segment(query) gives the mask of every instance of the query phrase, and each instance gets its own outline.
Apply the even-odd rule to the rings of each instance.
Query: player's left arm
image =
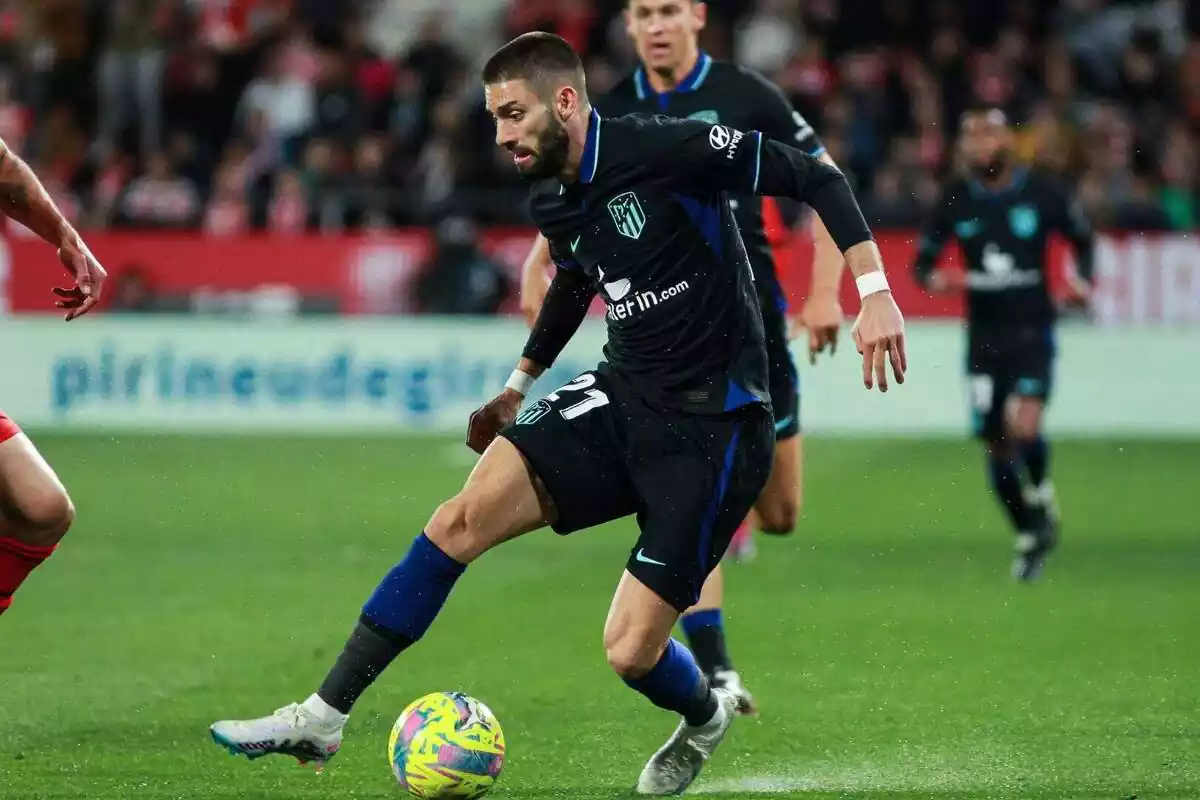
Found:
[[[810,363],[814,363],[817,355],[828,347],[831,353],[836,351],[837,336],[843,317],[839,296],[839,287],[846,262],[819,214],[814,214],[811,223],[814,247],[814,258],[808,293],[797,321],[808,331]],[[780,89],[757,73],[744,70],[761,90],[762,99],[758,104],[760,132],[770,138],[793,146],[832,167],[836,165],[814,129]]]
[[[1070,194],[1066,187],[1055,184],[1051,191],[1051,228],[1058,231],[1072,244],[1076,257],[1076,268],[1074,273],[1068,275],[1067,285],[1074,301],[1084,302],[1088,299],[1094,279],[1094,265],[1095,239],[1094,230],[1084,214],[1080,205]]]
[[[656,117],[645,124],[641,134],[652,151],[646,169],[657,170],[666,176],[683,175],[691,184],[742,194],[788,197],[808,204],[821,218],[856,279],[863,304],[852,335],[864,359],[864,384],[869,390],[877,381],[882,392],[887,390],[886,364],[889,359],[897,382],[902,382],[906,364],[903,318],[887,285],[880,252],[845,176],[839,170],[795,148],[770,139],[755,130],[747,134],[721,125]]]
[[[41,182],[26,163],[0,141],[0,211],[29,229],[57,249],[59,259],[76,281],[71,289],[54,288],[54,293],[59,299],[55,306],[68,310],[64,318],[69,321],[88,312],[99,301],[103,283],[107,274],[92,254],[80,236],[59,210]]]

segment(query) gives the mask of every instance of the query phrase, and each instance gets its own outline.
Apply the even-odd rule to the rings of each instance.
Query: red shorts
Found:
[[[6,416],[0,410],[0,443],[1,443],[15,436],[21,432],[16,423]]]

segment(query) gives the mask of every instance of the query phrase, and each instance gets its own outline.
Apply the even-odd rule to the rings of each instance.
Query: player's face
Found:
[[[488,84],[485,88],[487,107],[495,119],[497,144],[511,153],[515,165],[523,179],[534,181],[561,174],[566,166],[569,152],[569,136],[559,108],[552,108],[540,99],[528,82],[523,80],[512,80]]]
[[[1006,123],[1002,120],[986,114],[968,114],[963,120],[961,142],[969,169],[977,176],[986,178],[1003,171],[1007,165],[1011,148],[1011,133]]]
[[[705,25],[706,13],[704,3],[688,0],[629,0],[625,16],[628,33],[634,41],[640,61],[649,69],[665,74],[674,74],[686,66],[685,62],[696,50],[699,33]]]

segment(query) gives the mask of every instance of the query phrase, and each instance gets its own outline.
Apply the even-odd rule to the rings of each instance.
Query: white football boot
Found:
[[[278,710],[270,716],[249,720],[234,720],[218,721],[209,727],[213,740],[231,753],[244,755],[252,760],[271,754],[291,755],[302,764],[311,764],[319,770],[338,752],[342,739],[342,730],[348,716],[333,709],[314,694],[302,704],[292,703]]]
[[[635,787],[635,793],[641,795],[664,796],[681,794],[691,785],[726,734],[736,714],[736,700],[728,690],[715,686],[712,690],[718,702],[718,709],[711,721],[699,726],[690,726],[684,720],[665,745],[652,756],[644,768]]]
[[[733,670],[717,670],[712,677],[712,685],[726,690],[734,697],[736,713],[742,716],[757,716],[758,710],[756,703],[752,695],[743,684],[739,674]]]

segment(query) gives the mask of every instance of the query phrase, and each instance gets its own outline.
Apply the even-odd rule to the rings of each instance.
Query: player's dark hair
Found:
[[[580,58],[566,40],[554,34],[543,32],[530,32],[517,37],[501,47],[489,58],[482,71],[482,81],[489,84],[507,80],[527,80],[540,94],[554,84],[569,83],[582,97],[586,97],[584,69]]]

